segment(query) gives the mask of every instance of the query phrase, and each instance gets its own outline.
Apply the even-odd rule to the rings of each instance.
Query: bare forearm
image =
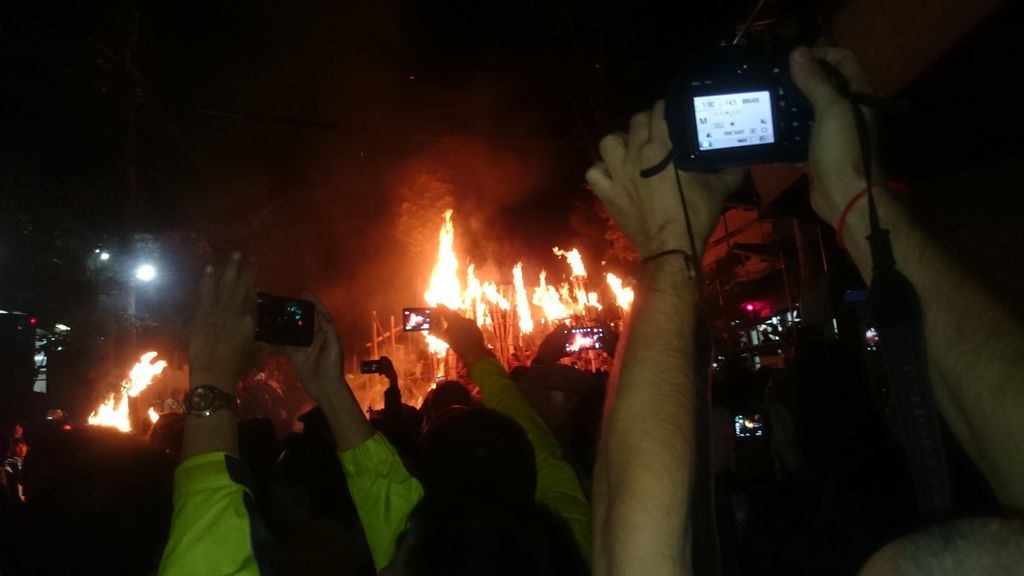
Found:
[[[607,414],[598,463],[595,495],[596,521],[595,570],[598,575],[689,573],[688,512],[692,480],[694,438],[693,339],[695,311],[695,281],[686,278],[686,266],[681,256],[669,256],[648,264],[643,273],[636,304],[609,389]]]
[[[922,304],[925,337],[931,375],[937,406],[961,443],[984,473],[1004,505],[1011,508],[1024,509],[1024,438],[1015,422],[1024,409],[1024,387],[1020,376],[1024,371],[1024,328],[975,277],[960,266],[914,222],[906,208],[882,189],[875,196],[883,226],[889,228],[898,268],[914,284]],[[850,214],[844,232],[844,239],[864,279],[870,279],[871,267],[870,253],[866,237],[868,233],[867,202],[860,202]]]
[[[319,402],[334,436],[337,448],[342,453],[358,446],[373,436],[374,430],[367,420],[346,381],[342,380],[338,385],[338,390],[330,394]]]

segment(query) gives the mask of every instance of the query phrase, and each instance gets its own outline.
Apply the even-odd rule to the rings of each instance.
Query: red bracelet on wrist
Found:
[[[839,247],[845,249],[842,233],[848,216],[850,212],[856,204],[858,202],[867,195],[868,189],[869,188],[865,187],[852,197],[839,216],[836,227],[836,242]],[[887,181],[883,187],[895,191],[906,191],[906,185],[899,181]]]

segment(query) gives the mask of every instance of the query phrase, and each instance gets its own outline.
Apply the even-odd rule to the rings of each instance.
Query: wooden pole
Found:
[[[377,324],[376,311],[372,311],[371,316],[372,330],[371,353],[373,359],[379,358],[378,341],[378,331]]]

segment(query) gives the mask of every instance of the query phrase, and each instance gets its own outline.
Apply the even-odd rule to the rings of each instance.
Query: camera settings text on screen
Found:
[[[770,95],[768,91],[751,92],[693,97],[699,150],[725,149],[745,146],[769,144],[774,142],[774,128]]]

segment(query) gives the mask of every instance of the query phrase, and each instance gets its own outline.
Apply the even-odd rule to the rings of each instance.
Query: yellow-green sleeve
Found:
[[[561,457],[561,446],[542,419],[530,406],[526,398],[496,358],[488,357],[474,363],[469,369],[469,376],[480,388],[485,406],[512,418],[523,427],[534,449],[537,469],[537,500],[546,505],[568,522],[582,553],[589,560],[591,556],[592,518],[590,504],[584,496],[577,477],[571,466]]]
[[[175,472],[171,532],[160,563],[159,574],[166,576],[212,576],[269,574],[267,559],[271,538],[260,519],[251,493],[245,485],[248,481],[248,470],[241,461],[223,452],[216,452],[197,455],[182,462]]]
[[[379,571],[390,563],[394,554],[396,540],[404,530],[409,514],[423,496],[421,483],[409,474],[394,448],[380,432],[355,448],[339,454],[346,477],[350,493],[361,521],[376,568]]]

